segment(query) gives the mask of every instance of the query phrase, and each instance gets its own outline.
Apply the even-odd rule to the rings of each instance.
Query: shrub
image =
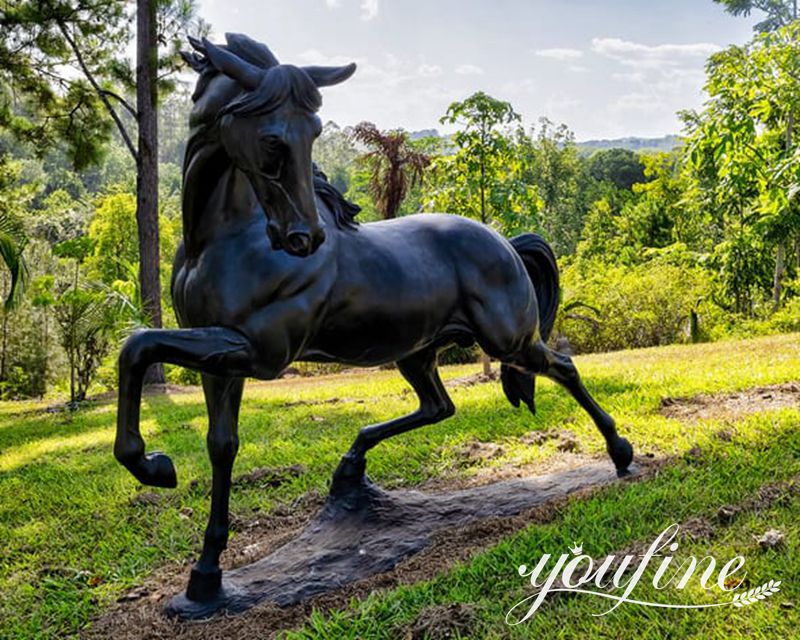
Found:
[[[707,338],[710,326],[717,323],[720,312],[711,302],[712,281],[709,272],[697,267],[652,263],[634,266],[610,266],[598,261],[583,261],[565,268],[562,274],[564,300],[556,327],[557,333],[568,338],[574,351],[579,352],[605,351],[654,346]],[[691,330],[692,313],[696,315],[698,329],[693,336]]]

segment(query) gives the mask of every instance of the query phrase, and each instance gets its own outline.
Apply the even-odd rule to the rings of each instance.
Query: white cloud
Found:
[[[296,56],[298,62],[308,65],[335,66],[346,65],[355,60],[342,55],[329,56],[316,49],[309,49]]]
[[[581,65],[570,65],[568,68],[569,71],[576,73],[585,73],[589,71],[588,67]]]
[[[562,92],[557,92],[550,96],[545,103],[544,108],[546,113],[556,113],[573,110],[583,104],[582,100],[569,96]]]
[[[591,46],[592,51],[628,66],[643,68],[658,68],[680,66],[692,61],[703,60],[713,53],[720,50],[719,46],[713,43],[669,44],[650,45],[614,38],[593,38]]]
[[[626,112],[635,111],[648,113],[659,111],[661,107],[661,101],[655,93],[633,92],[618,97],[611,105],[612,112]]]
[[[533,52],[536,56],[553,59],[561,61],[570,60],[575,60],[583,57],[583,53],[581,50],[569,48],[549,48],[547,49],[543,49],[533,50]]]
[[[362,16],[361,15],[362,20],[368,21],[371,20],[377,16],[379,12],[379,0],[362,0],[361,4]]]
[[[626,82],[640,83],[644,81],[646,77],[645,73],[641,71],[633,71],[631,72],[622,72],[612,73],[612,78],[619,81]]]
[[[463,64],[456,68],[455,72],[460,75],[484,75],[484,69],[476,65],[468,64]]]
[[[340,0],[324,0],[326,6],[330,9],[336,8],[340,6]]]
[[[424,63],[420,64],[417,70],[418,75],[425,77],[433,77],[438,76],[442,74],[442,68],[438,65],[432,65]]]

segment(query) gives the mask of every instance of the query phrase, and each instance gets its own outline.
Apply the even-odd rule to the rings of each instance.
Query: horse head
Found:
[[[316,205],[312,164],[312,145],[321,132],[321,122],[316,113],[321,105],[320,87],[335,85],[349,78],[355,70],[355,64],[339,67],[300,67],[280,63],[266,46],[241,35],[226,35],[228,46],[217,46],[204,39],[200,41],[190,38],[191,45],[203,56],[183,53],[184,59],[202,75],[197,90],[208,73],[221,74],[235,81],[240,89],[231,94],[232,98],[217,111],[220,141],[232,163],[246,175],[267,217],[267,233],[274,249],[281,249],[292,255],[304,257],[313,253],[324,242],[325,234]]]

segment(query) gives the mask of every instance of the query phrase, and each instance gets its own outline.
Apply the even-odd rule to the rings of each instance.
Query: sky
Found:
[[[391,0],[200,0],[200,15],[212,25],[211,41],[223,41],[225,32],[242,32],[268,45],[281,62],[298,65],[358,63],[356,75],[341,85],[324,89],[321,118],[345,126],[368,120],[383,128],[449,130],[438,122],[450,104],[480,90],[511,103],[529,127],[544,116],[570,127],[578,140],[632,136],[653,137],[681,133],[677,111],[702,106],[705,58],[728,44],[742,44],[750,39],[757,16],[733,18],[711,0]]]

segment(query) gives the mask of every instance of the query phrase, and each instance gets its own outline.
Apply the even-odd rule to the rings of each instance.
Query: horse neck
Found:
[[[183,233],[187,257],[197,256],[209,241],[225,229],[252,216],[256,203],[255,196],[245,176],[234,167],[219,140],[215,125],[198,127],[189,138],[184,163],[182,201]]]

